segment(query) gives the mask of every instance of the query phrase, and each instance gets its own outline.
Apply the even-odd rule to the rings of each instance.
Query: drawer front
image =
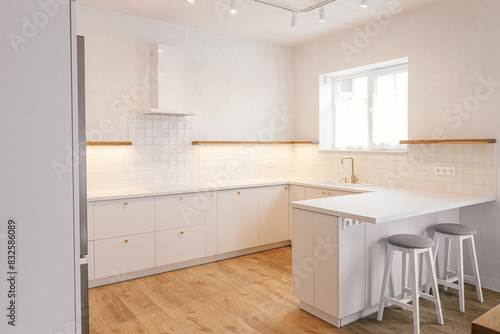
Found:
[[[199,193],[195,194],[185,194],[165,196],[155,197],[155,227],[157,231],[170,229],[183,228],[190,226],[203,225],[205,224],[206,207],[209,205],[210,198],[210,194],[206,193]]]
[[[95,241],[95,279],[106,277],[127,273],[154,267],[155,261],[154,233],[147,233],[138,235],[101,240]]]
[[[156,232],[156,265],[160,266],[205,257],[206,255],[206,239],[205,226],[201,225],[202,226],[195,226],[158,232]]]
[[[326,189],[326,196],[329,197],[343,196],[347,195],[351,195],[355,194],[355,193],[344,191],[336,190]]]
[[[95,272],[94,253],[94,242],[92,241],[90,242],[88,242],[88,253],[87,257],[88,261],[88,279],[91,280],[95,278]]]
[[[129,199],[108,201],[98,202],[94,202],[94,232],[95,240],[144,233],[150,232],[154,231],[154,198],[139,198],[137,199]]]
[[[93,204],[94,203],[91,202],[87,203],[87,231],[88,235],[87,237],[89,241],[94,240],[94,217]]]

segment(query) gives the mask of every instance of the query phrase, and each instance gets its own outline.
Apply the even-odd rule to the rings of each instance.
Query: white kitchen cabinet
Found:
[[[318,309],[331,315],[338,318],[339,302],[339,272],[338,267],[339,263],[338,232],[338,219],[337,217],[314,213],[314,237],[313,241],[314,247],[314,251],[313,255],[315,263],[314,280],[314,306]]]
[[[127,273],[141,270],[151,268],[155,266],[155,233],[147,233],[101,240],[96,240],[94,245],[95,257],[95,278],[97,279],[105,277],[116,276]]]
[[[305,187],[303,186],[290,185],[288,194],[289,196],[289,202],[300,201],[305,199]],[[288,221],[289,235],[289,240],[292,240],[293,236],[293,208],[290,207],[288,210],[289,210],[288,218],[289,222]]]
[[[259,203],[258,196],[259,193],[258,188],[247,188],[243,189],[238,189],[219,191],[217,200],[218,214],[218,254],[254,247],[259,245],[259,220],[258,207]]]
[[[277,186],[261,187],[260,186],[258,195],[259,201],[258,209],[259,211],[259,244],[262,245],[288,240],[288,186],[282,185]]]
[[[205,212],[209,201],[207,193],[193,193],[191,194],[186,194],[174,195],[155,197],[155,206],[154,210],[155,214],[155,230],[158,231],[170,229],[180,228],[205,224]]]
[[[183,228],[156,232],[156,266],[160,266],[200,258],[206,256],[206,239],[205,226],[202,225]]]
[[[95,266],[94,255],[94,241],[90,241],[89,243],[88,241],[88,253],[87,257],[88,263],[88,279],[91,280],[95,278],[95,269],[94,264]]]
[[[293,282],[293,296],[310,305],[314,305],[314,271],[316,263],[314,257],[314,230],[312,225],[314,220],[314,215],[312,212],[296,209],[294,209],[294,213],[293,234],[301,238],[294,237],[292,250],[293,266],[293,274],[292,278]]]
[[[325,197],[332,197],[350,195],[355,194],[351,192],[337,190],[320,188],[309,187],[305,187],[305,193],[304,198],[305,200],[314,199]]]
[[[133,198],[135,199],[114,200],[110,201],[94,202],[94,225],[95,240],[103,239],[149,232],[154,232],[154,198]]]
[[[93,202],[88,202],[87,205],[87,237],[89,241],[94,240],[94,211]]]
[[[209,192],[207,198],[208,200],[206,208],[206,248],[207,256],[210,256],[218,254],[218,237],[217,206],[217,192]]]

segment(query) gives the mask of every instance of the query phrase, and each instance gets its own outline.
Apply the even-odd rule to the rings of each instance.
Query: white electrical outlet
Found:
[[[448,176],[456,176],[456,168],[454,167],[434,167],[434,169],[435,175]]]
[[[265,163],[265,167],[268,168],[277,167],[278,163],[277,164],[277,160],[266,160]]]

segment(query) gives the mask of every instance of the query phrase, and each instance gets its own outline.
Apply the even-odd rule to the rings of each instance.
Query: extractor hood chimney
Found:
[[[183,81],[182,83],[183,61],[184,57],[182,49],[177,47],[159,44],[151,47],[149,60],[150,72],[149,84],[150,98],[150,109],[138,114],[155,115],[167,115],[184,116],[195,115],[195,111],[188,111],[183,108]]]

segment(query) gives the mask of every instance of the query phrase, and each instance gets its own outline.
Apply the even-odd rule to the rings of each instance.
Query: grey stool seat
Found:
[[[455,224],[447,223],[445,224],[436,224],[434,227],[434,231],[445,234],[462,236],[469,235],[474,235],[478,232],[473,228],[465,225],[459,224]]]
[[[422,236],[410,234],[400,234],[391,236],[387,239],[388,243],[394,246],[399,247],[413,249],[423,249],[427,248],[434,247],[435,243],[432,239]]]

